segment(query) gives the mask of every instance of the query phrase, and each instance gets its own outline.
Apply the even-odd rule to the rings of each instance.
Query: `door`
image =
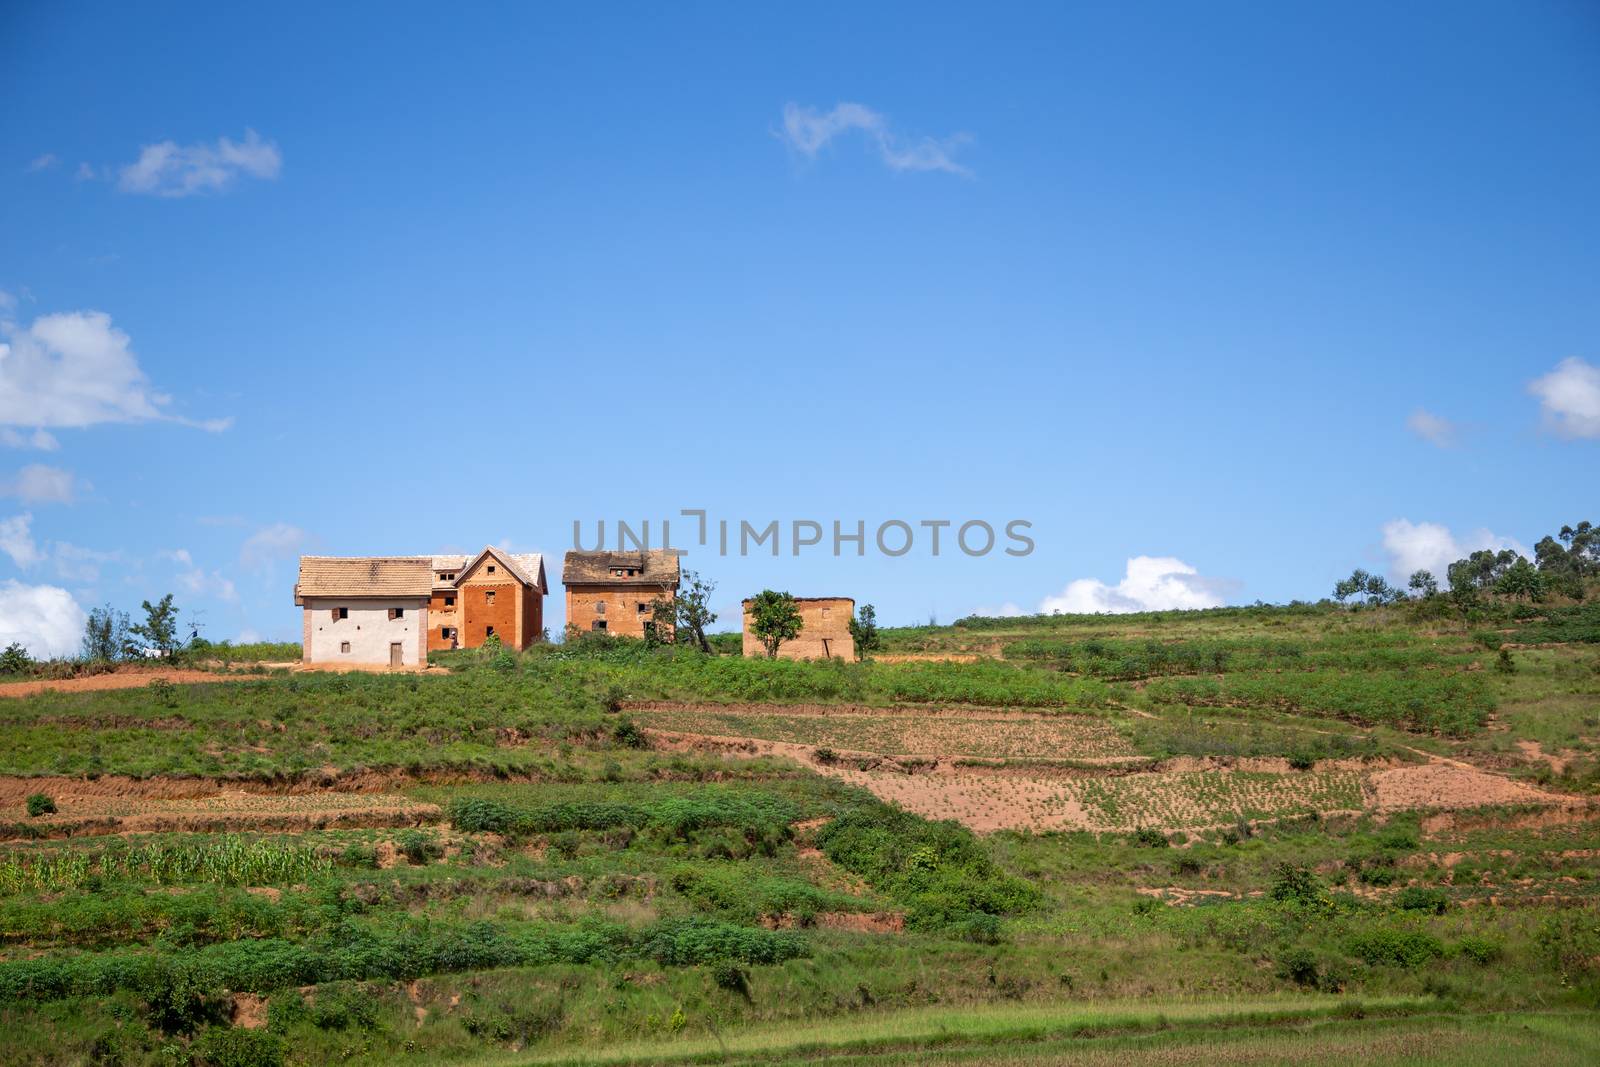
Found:
[[[403,665],[403,643],[395,642],[390,644],[389,666],[393,667],[399,667]]]

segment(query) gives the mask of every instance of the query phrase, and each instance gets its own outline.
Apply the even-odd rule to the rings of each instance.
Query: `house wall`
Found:
[[[428,650],[449,650],[452,646],[452,641],[442,635],[442,630],[448,627],[459,631],[461,627],[460,594],[454,591],[448,592],[436,591],[432,596],[429,603]],[[448,596],[455,602],[447,606],[445,602]]]
[[[675,592],[648,585],[619,586],[575,585],[566,588],[566,622],[583,633],[591,631],[595,620],[604,618],[607,622],[606,631],[614,635],[643,638],[644,624],[651,620],[650,604],[658,598],[674,598]],[[646,604],[646,610],[639,613],[637,605]],[[601,602],[606,606],[603,613],[598,609]]]
[[[849,598],[796,599],[802,622],[801,633],[796,639],[782,643],[778,650],[778,658],[793,659],[855,658],[854,643],[849,631],[849,622],[854,612],[854,601]],[[747,657],[765,657],[765,648],[751,630],[752,619],[748,603],[743,604],[743,654]]]
[[[366,598],[358,599],[306,598],[304,602],[303,635],[303,660],[310,663],[389,665],[391,643],[398,642],[402,645],[402,664],[413,667],[424,666],[427,660],[428,602],[425,597],[407,598]],[[332,608],[348,608],[348,618],[336,620],[332,616]],[[388,619],[390,608],[403,608],[405,613],[400,619]],[[351,651],[342,653],[340,645],[349,641]]]

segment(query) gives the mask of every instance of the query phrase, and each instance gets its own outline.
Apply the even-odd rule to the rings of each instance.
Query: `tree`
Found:
[[[20,642],[11,642],[0,654],[0,674],[11,675],[26,673],[32,666],[34,662],[27,650]]]
[[[1341,603],[1345,602],[1350,596],[1363,593],[1371,576],[1363,569],[1358,568],[1352,572],[1350,577],[1336,583],[1333,593],[1334,599]]]
[[[1530,561],[1521,556],[1505,571],[1495,583],[1493,591],[1513,598],[1522,597],[1532,600],[1541,598],[1544,593],[1546,580]]]
[[[91,610],[86,621],[81,656],[86,660],[93,662],[113,662],[130,657],[133,653],[128,616],[107,605]]]
[[[788,592],[777,592],[770,590],[764,590],[752,599],[750,607],[751,631],[761,643],[769,659],[775,659],[781,642],[797,638],[803,629],[803,622],[795,599]]]
[[[1430,571],[1423,569],[1414,572],[1410,577],[1408,584],[1411,591],[1422,598],[1430,598],[1438,594],[1439,588],[1437,580]]]
[[[710,609],[709,600],[716,587],[714,583],[703,579],[699,573],[685,570],[675,602],[676,612],[676,626],[687,634],[702,653],[711,653],[711,648],[705,632],[717,619],[717,614]]]
[[[1402,594],[1379,575],[1374,575],[1358,568],[1347,578],[1336,583],[1334,590],[1334,598],[1342,603],[1352,596],[1361,596],[1366,598],[1366,603],[1370,605],[1389,603],[1399,599]]]
[[[866,653],[878,650],[882,644],[881,636],[876,622],[874,605],[864,604],[858,610],[857,615],[849,620],[849,630],[853,639],[858,660],[864,657]]]
[[[142,639],[146,648],[161,656],[170,656],[177,648],[178,612],[173,603],[173,594],[168,593],[154,606],[147,599],[141,605],[146,615],[145,622],[128,627],[128,632],[135,637]]]

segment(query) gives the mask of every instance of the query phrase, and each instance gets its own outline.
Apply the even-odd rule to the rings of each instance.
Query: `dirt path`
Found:
[[[66,692],[111,690],[143,687],[158,679],[177,684],[190,684],[247,679],[254,677],[249,675],[230,675],[185,668],[136,668],[63,679],[44,679],[16,682],[0,683],[0,698],[29,696],[48,691]]]

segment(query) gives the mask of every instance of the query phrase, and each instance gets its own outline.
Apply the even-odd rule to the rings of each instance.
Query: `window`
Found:
[[[496,574],[496,566],[493,564],[489,564],[486,569],[488,574]]]
[[[641,614],[648,612],[649,606],[644,602],[638,602],[636,606],[637,612]]]
[[[627,569],[626,574],[629,577],[635,576],[637,572],[635,569],[629,568],[631,569]]]
[[[447,640],[453,637],[454,633],[453,628],[446,626],[440,628],[440,637]]]
[[[485,634],[485,639],[495,636],[495,628],[491,625],[486,627]]]
[[[392,608],[388,610],[388,617],[390,621],[404,617],[405,608]]]
[[[445,596],[443,599],[443,603],[445,607],[453,607],[455,604],[455,596]]]
[[[495,590],[486,590],[485,599],[486,604],[493,604],[495,600]]]
[[[339,620],[348,619],[348,607],[337,607],[332,609],[332,616],[335,621]]]
[[[823,607],[821,611],[821,617],[826,620],[830,618],[831,613],[831,609],[827,607]]]
[[[606,631],[607,627],[607,622],[603,619],[597,619],[592,622],[591,627],[592,631]]]
[[[349,641],[341,642],[340,649],[340,653],[348,654],[351,650],[351,645]]]
[[[597,601],[595,608],[596,614],[600,615],[604,615],[606,611],[606,605],[604,601]]]

